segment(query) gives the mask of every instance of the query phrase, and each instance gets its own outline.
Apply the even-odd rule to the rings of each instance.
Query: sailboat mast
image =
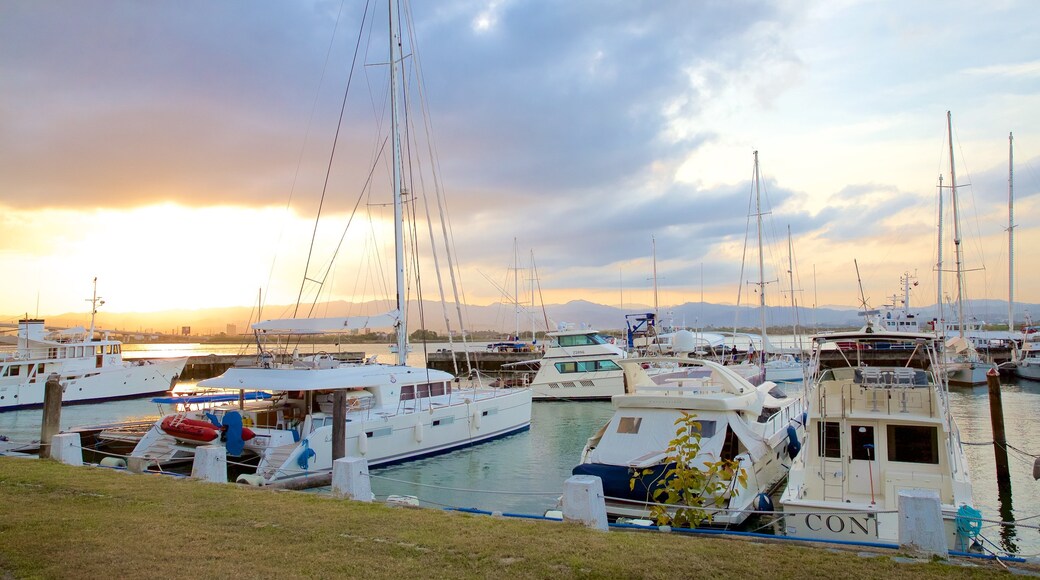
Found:
[[[1013,135],[1009,132],[1009,166],[1008,189],[1008,221],[1009,243],[1009,279],[1008,302],[1008,328],[1009,332],[1014,332],[1014,222],[1013,167]]]
[[[799,320],[796,302],[793,275],[793,244],[791,236],[790,226],[788,224],[789,260],[789,268],[788,270],[791,293],[791,305],[793,313],[793,333],[795,337],[800,355],[802,344],[798,331],[799,327]]]
[[[660,322],[658,310],[659,309],[658,296],[657,275],[656,252],[656,244],[655,237],[652,235],[652,273],[653,281],[654,313],[656,322]]]
[[[392,175],[393,185],[393,197],[395,224],[397,307],[400,317],[397,323],[397,364],[404,365],[407,357],[407,330],[405,304],[405,276],[403,216],[401,164],[402,160],[399,127],[399,107],[397,74],[401,42],[399,28],[398,15],[395,11],[396,2],[389,2],[390,44],[390,89],[392,116],[391,134],[393,153]]]
[[[953,209],[954,229],[954,237],[957,283],[957,297],[959,337],[964,338],[964,326],[965,320],[963,312],[963,274],[962,253],[958,207],[958,199],[956,189],[956,182],[954,162],[954,150],[952,138],[952,113],[948,111],[948,126],[950,157],[951,185],[951,196]]]
[[[519,286],[519,263],[517,239],[514,238],[514,302],[515,328],[515,339],[520,340],[519,330],[520,307]]]
[[[762,234],[762,220],[758,153],[757,149],[754,153],[754,161],[757,227],[759,268],[759,293],[760,315],[760,328],[762,344],[759,359],[763,365],[766,359],[766,344],[767,340],[766,331],[766,309],[765,292],[763,243]]]
[[[943,267],[943,252],[944,248],[943,231],[943,224],[944,218],[943,203],[944,199],[943,190],[943,177],[941,173],[939,176],[938,215],[938,231],[937,264],[936,268],[937,276],[937,315],[938,319],[934,329],[937,335],[941,335],[945,339],[945,326],[943,292],[943,280],[944,276]]]

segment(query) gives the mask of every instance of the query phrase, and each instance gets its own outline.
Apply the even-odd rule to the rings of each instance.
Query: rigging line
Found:
[[[373,177],[377,165],[373,165],[370,170],[362,187],[348,220],[341,233],[341,235],[333,253],[329,259],[324,272],[320,280],[312,280],[319,285],[319,290],[316,294],[308,315],[312,313],[318,302],[320,292],[320,288],[323,288],[337,258],[339,253],[343,246],[347,234],[355,217],[362,200],[366,197],[366,193],[370,194]],[[379,155],[381,155],[385,149],[388,137],[383,142],[379,150]]]
[[[332,51],[343,10],[344,1],[341,0],[332,35],[330,39],[317,89],[315,95],[297,162],[290,189],[289,196],[282,215],[288,214],[294,196],[303,159],[313,126],[320,94],[327,73]],[[267,287],[270,288],[277,262],[277,253],[276,251],[269,270],[267,282]],[[280,243],[284,235],[285,227],[284,220],[275,242],[275,248],[280,247]],[[260,309],[263,305],[263,299],[261,296]]]
[[[410,4],[406,6],[405,17],[409,19],[410,26],[408,27],[415,64],[416,83],[420,104],[424,112],[424,126],[427,137],[427,145],[430,153],[434,183],[434,187],[441,226],[441,232],[444,239],[445,251],[452,288],[456,311],[460,327],[461,341],[465,348],[467,342],[466,327],[463,316],[462,305],[465,299],[464,291],[461,290],[461,283],[456,274],[456,268],[453,256],[457,255],[457,248],[454,243],[453,229],[446,213],[446,202],[439,177],[439,158],[437,154],[432,133],[432,121],[429,114],[425,94],[420,52],[414,34],[411,9]],[[467,371],[472,371],[472,364],[468,347],[464,349]]]
[[[339,134],[342,128],[348,96],[353,78],[364,28],[367,18],[369,4],[366,0],[365,11],[361,23],[348,77],[342,100],[341,107],[330,153],[325,177],[316,215],[314,228],[304,268],[304,277],[308,271],[315,244],[318,226],[332,170],[332,165],[338,143]],[[306,280],[305,278],[301,284],[293,317],[298,313]]]
[[[751,196],[749,196],[748,208],[746,214],[745,239],[744,237],[742,259],[738,284],[738,294],[734,318],[733,330],[734,334],[737,332],[737,326],[740,319],[740,309],[744,279],[745,268],[747,257],[747,249],[751,218],[751,206],[755,184],[755,178],[753,173],[751,184]]]

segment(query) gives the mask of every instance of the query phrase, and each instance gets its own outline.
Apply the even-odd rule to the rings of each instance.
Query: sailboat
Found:
[[[965,317],[963,304],[964,290],[963,255],[961,237],[952,130],[952,115],[948,110],[947,120],[950,160],[950,186],[954,225],[954,237],[957,289],[956,302],[957,308],[956,337],[948,337],[944,346],[944,366],[950,386],[970,386],[986,384],[986,373],[993,365],[983,360],[966,334],[967,321]],[[940,214],[938,284],[940,313],[942,312],[942,218]],[[940,315],[940,326],[947,327]],[[940,335],[945,336],[945,327]],[[940,199],[943,193],[940,186]]]
[[[779,382],[797,382],[803,380],[804,370],[801,362],[791,355],[783,355],[775,352],[771,357],[766,322],[766,308],[764,268],[763,235],[762,230],[763,224],[762,216],[758,151],[754,151],[754,178],[756,209],[758,249],[759,283],[759,299],[761,346],[758,353],[757,362],[764,370],[766,381]]]
[[[259,346],[266,335],[338,332],[393,326],[397,337],[396,364],[384,364],[369,360],[359,363],[342,363],[325,354],[297,357],[285,364],[261,353],[257,367],[230,369],[220,376],[198,383],[204,388],[274,393],[271,401],[187,410],[159,419],[132,452],[131,464],[143,468],[191,459],[199,442],[187,433],[211,423],[221,436],[211,442],[225,445],[229,455],[242,458],[235,462],[248,466],[241,480],[254,484],[305,487],[315,474],[329,474],[336,456],[366,457],[370,466],[388,465],[461,448],[527,430],[531,420],[531,390],[524,388],[497,388],[466,384],[445,372],[406,364],[407,344],[403,201],[399,68],[402,57],[398,4],[390,2],[390,92],[392,161],[392,190],[395,224],[396,308],[380,315],[356,317],[270,319],[253,325]]]

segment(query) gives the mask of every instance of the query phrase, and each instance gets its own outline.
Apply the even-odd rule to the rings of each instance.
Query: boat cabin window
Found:
[[[48,358],[52,359],[57,358],[57,353],[58,349],[55,347],[51,347],[49,348],[48,349],[47,358]]]
[[[557,337],[557,341],[560,347],[584,346],[602,344],[606,344],[607,342],[605,338],[595,333],[590,334],[572,335],[566,335]]]
[[[840,424],[837,422],[818,422],[818,453],[819,457],[836,458],[841,458],[840,433]]]
[[[427,383],[415,385],[403,385],[401,389],[400,400],[412,400],[416,398],[422,398],[443,395],[451,392],[450,384],[443,382]]]
[[[771,395],[771,396],[778,399],[782,399],[787,397],[786,393],[779,386],[775,386],[767,392]]]
[[[764,406],[757,420],[758,423],[764,423],[768,421],[771,417],[780,411],[780,408],[766,407]]]
[[[620,417],[616,433],[623,433],[634,434],[638,433],[642,417]]]
[[[19,376],[21,371],[21,365],[10,365],[4,369],[3,376],[7,376],[12,377]]]
[[[615,370],[620,370],[620,367],[613,361],[608,359],[606,360],[584,361],[574,361],[555,363],[558,372],[563,373],[588,372]]]
[[[706,421],[697,421],[696,424],[700,428],[695,431],[699,433],[702,439],[711,439],[716,433],[716,421],[712,420]]]
[[[888,425],[887,429],[888,441],[888,461],[929,464],[939,464],[938,441],[937,427],[916,425]]]

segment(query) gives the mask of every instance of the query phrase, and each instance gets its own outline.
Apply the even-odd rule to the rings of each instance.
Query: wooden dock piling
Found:
[[[1008,456],[1003,414],[1000,379],[998,371],[994,368],[987,373],[987,379],[989,394],[990,411],[997,476],[998,490],[1002,494],[1010,491],[1010,480]]]

